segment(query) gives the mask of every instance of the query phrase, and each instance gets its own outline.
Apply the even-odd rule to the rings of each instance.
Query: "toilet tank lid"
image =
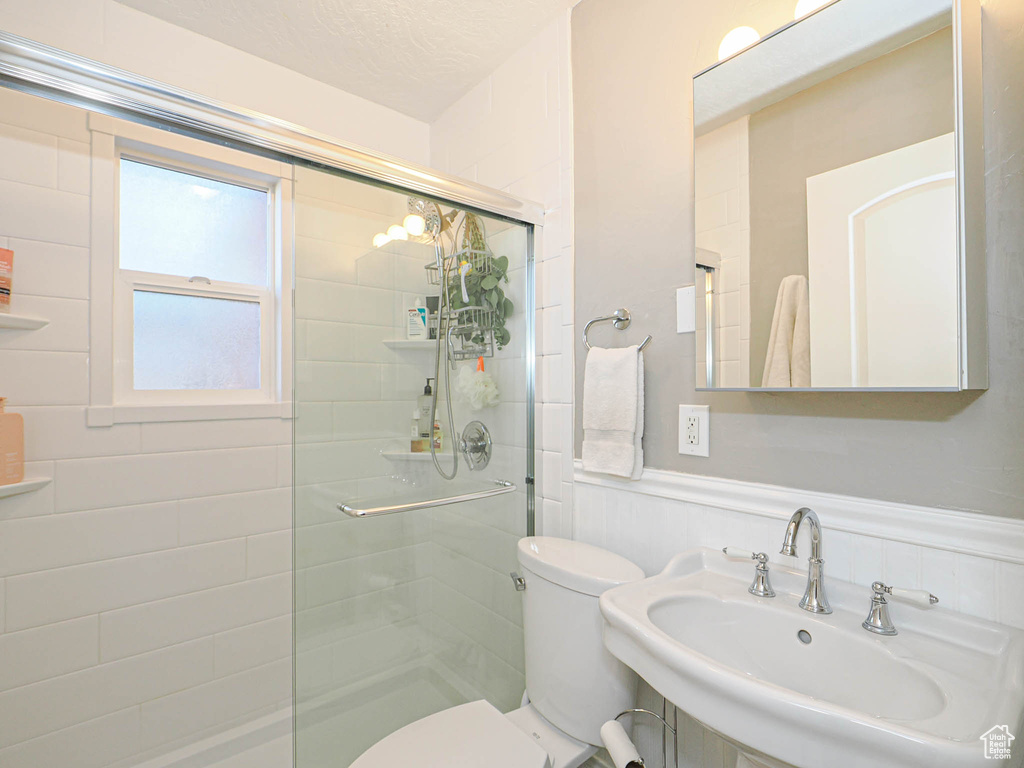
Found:
[[[645,578],[645,574],[638,566],[622,556],[582,542],[552,537],[525,537],[518,542],[518,558],[521,565],[542,578],[564,587],[587,595],[598,596],[613,587]]]

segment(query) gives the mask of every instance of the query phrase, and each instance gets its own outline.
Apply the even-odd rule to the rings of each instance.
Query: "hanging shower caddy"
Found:
[[[502,348],[509,341],[509,334],[505,327],[505,321],[512,311],[513,305],[498,285],[505,279],[508,262],[506,257],[495,257],[487,247],[483,224],[476,216],[467,213],[459,229],[463,248],[449,255],[443,255],[440,265],[436,260],[424,266],[428,284],[447,292],[450,300],[443,302],[445,309],[441,315],[431,321],[440,327],[438,333],[446,334],[453,361],[495,356],[495,348]],[[477,302],[463,306],[461,267],[468,265],[467,278],[474,287],[470,292]]]

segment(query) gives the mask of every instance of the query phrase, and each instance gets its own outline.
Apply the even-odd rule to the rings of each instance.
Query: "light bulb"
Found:
[[[425,228],[425,220],[421,215],[411,213],[406,216],[403,222],[404,229],[412,236],[417,237],[423,235]]]
[[[384,233],[377,233],[374,237],[372,243],[375,248],[379,248],[382,247],[391,241],[391,237]]]
[[[413,213],[406,216],[403,221],[403,227],[409,235],[416,237],[423,235],[425,231],[426,225],[424,217],[418,214]]]
[[[734,29],[725,35],[719,47],[718,55],[720,61],[725,59],[757,42],[760,38],[759,33],[754,29],[748,26],[742,26]]]
[[[822,7],[827,4],[831,0],[798,0],[794,13],[794,19],[799,19]]]
[[[394,224],[389,227],[387,231],[387,236],[393,240],[408,240],[408,234],[405,228],[400,225]]]

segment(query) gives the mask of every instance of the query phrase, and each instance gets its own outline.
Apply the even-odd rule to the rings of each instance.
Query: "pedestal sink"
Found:
[[[607,648],[678,707],[731,742],[754,764],[803,768],[961,768],[1019,764],[986,760],[981,736],[995,726],[1005,725],[1018,736],[1024,711],[1024,632],[938,608],[924,609],[894,602],[891,610],[900,634],[892,637],[875,636],[860,627],[870,605],[871,589],[833,580],[828,585],[833,614],[812,614],[798,608],[807,574],[778,566],[771,569],[776,598],[755,597],[747,592],[754,567],[710,549],[695,549],[675,557],[660,575],[607,591],[600,600]]]

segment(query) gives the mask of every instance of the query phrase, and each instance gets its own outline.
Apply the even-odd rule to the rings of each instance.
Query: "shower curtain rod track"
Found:
[[[339,142],[328,136],[261,113],[221,102],[0,30],[0,79],[16,90],[56,99],[78,106],[116,116],[133,115],[324,166],[515,221],[542,226],[544,213],[542,205],[381,153]]]

